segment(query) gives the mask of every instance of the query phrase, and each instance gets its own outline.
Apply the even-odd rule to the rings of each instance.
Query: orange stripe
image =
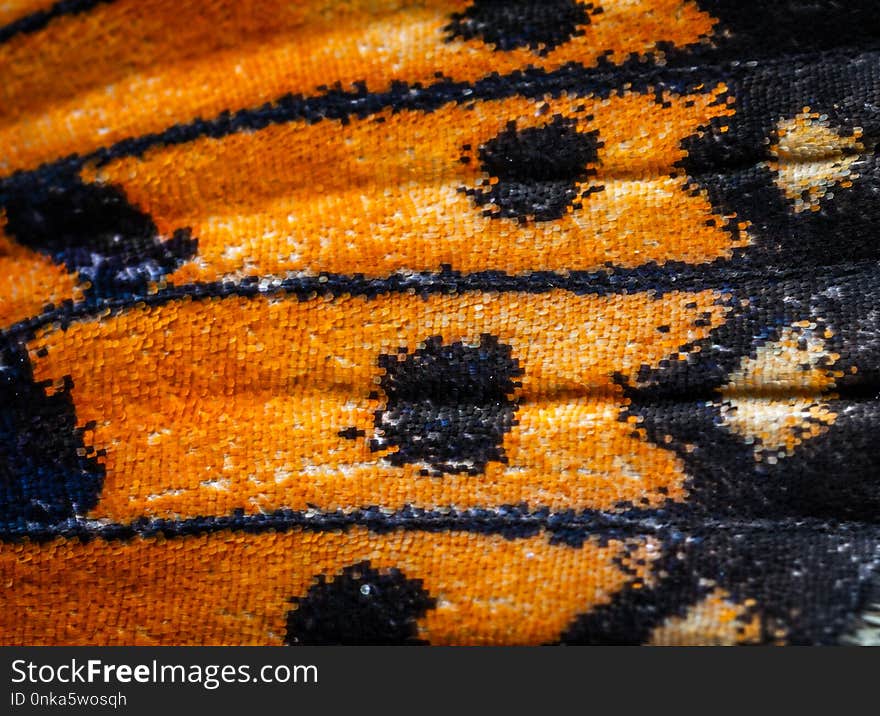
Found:
[[[142,158],[127,158],[85,173],[85,179],[120,184],[133,202],[152,215],[163,234],[188,226],[199,240],[199,256],[168,278],[175,283],[216,280],[224,276],[280,274],[298,270],[383,275],[399,269],[439,270],[445,263],[465,272],[493,269],[516,273],[535,270],[589,270],[611,263],[626,267],[673,260],[697,263],[731,255],[733,247],[741,244],[724,227],[705,196],[685,189],[686,177],[674,166],[684,155],[680,142],[712,118],[733,111],[716,101],[725,88],[719,85],[710,92],[688,95],[627,93],[608,97],[566,98],[545,102],[520,98],[476,103],[467,107],[448,105],[436,112],[390,111],[346,125],[333,121],[276,125],[262,131],[153,150]],[[479,149],[514,122],[519,131],[552,123],[557,118],[574,122],[580,132],[598,132],[598,162],[594,176],[576,185],[579,193],[604,187],[580,200],[583,205],[555,221],[530,221],[491,217],[462,190],[491,179],[481,168]]]
[[[354,0],[344,3],[327,0],[293,3],[280,0],[219,0],[187,4],[170,0],[120,0],[84,14],[61,18],[39,33],[17,37],[0,48],[0,67],[9,68],[0,89],[0,173],[23,169],[72,153],[84,153],[127,137],[161,130],[170,125],[270,101],[288,92],[312,94],[318,85],[364,81],[372,92],[386,89],[392,79],[430,84],[438,73],[461,80],[472,80],[492,72],[504,73],[530,65],[553,69],[572,61],[593,65],[600,56],[615,62],[653,50],[659,41],[686,46],[710,34],[715,22],[690,0],[606,1],[581,34],[542,57],[526,47],[501,53],[479,40],[449,41],[444,31],[452,14],[467,7],[465,0],[430,0],[409,6],[398,0]]]
[[[419,637],[435,644],[537,644],[555,640],[573,617],[609,600],[630,581],[644,579],[657,546],[645,541],[588,541],[580,548],[550,544],[548,535],[517,539],[466,533],[395,532],[384,536],[356,529],[343,533],[308,533],[247,535],[228,533],[168,540],[159,537],[123,543],[98,541],[85,543],[60,539],[46,544],[7,544],[0,547],[0,606],[0,640],[6,645],[282,645],[292,598],[304,596],[319,573],[331,579],[347,566],[368,560],[375,570],[398,569],[409,579],[419,579],[438,605],[418,621]]]
[[[703,337],[723,320],[725,310],[715,292],[577,297],[561,290],[546,294],[482,293],[422,298],[406,294],[328,299],[233,298],[173,303],[154,308],[138,308],[102,321],[75,323],[65,330],[48,329],[28,345],[36,381],[50,381],[54,392],[70,375],[78,425],[96,424],[85,433],[85,443],[105,452],[106,477],[100,502],[90,516],[124,523],[145,515],[172,518],[290,508],[348,509],[365,505],[464,508],[524,503],[560,509],[613,509],[623,500],[650,506],[685,497],[683,467],[672,452],[649,443],[636,423],[621,421],[626,401],[612,378],[616,373],[633,381],[641,366],[688,358],[678,347]],[[371,451],[375,412],[384,406],[384,397],[374,394],[383,373],[378,356],[414,350],[426,339],[439,335],[446,345],[460,341],[476,346],[487,332],[509,347],[523,372],[515,424],[502,440],[508,463],[490,461],[482,474],[425,475],[423,464],[392,465],[384,458],[395,450]],[[360,438],[339,436],[350,427],[364,432]]]

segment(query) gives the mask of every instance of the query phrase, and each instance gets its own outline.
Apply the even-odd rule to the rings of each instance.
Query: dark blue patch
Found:
[[[14,194],[5,200],[6,232],[19,243],[49,256],[91,284],[88,295],[94,297],[119,297],[143,295],[151,282],[157,281],[196,254],[197,243],[186,229],[177,230],[168,241],[161,241],[157,227],[150,216],[129,203],[121,189],[113,185],[87,184],[71,174],[51,183]]]
[[[6,532],[21,532],[62,522],[86,513],[96,505],[104,481],[104,470],[93,447],[84,443],[84,431],[78,427],[71,392],[72,384],[68,380],[62,388],[48,396],[43,386],[34,383],[28,359],[21,351],[7,349],[0,351],[0,524]]]

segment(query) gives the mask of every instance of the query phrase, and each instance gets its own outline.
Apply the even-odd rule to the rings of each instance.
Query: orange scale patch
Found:
[[[573,61],[593,66],[601,56],[613,62],[654,51],[659,42],[682,46],[705,41],[717,22],[690,0],[604,1],[601,14],[592,14],[554,48],[509,47],[505,52],[483,39],[455,37],[447,30],[455,14],[468,10],[465,0],[432,0],[408,5],[397,0],[355,0],[343,3],[321,0],[290,3],[279,0],[214,0],[192,4],[163,0],[118,0],[83,13],[59,17],[38,33],[18,35],[0,47],[0,66],[11,68],[0,87],[0,172],[28,169],[63,155],[89,152],[125,138],[158,131],[175,124],[269,102],[288,93],[315,94],[318,77],[326,85],[362,82],[372,91],[386,90],[392,80],[428,84],[439,74],[470,82],[492,72],[505,73],[532,65],[551,70]]]
[[[294,532],[253,535],[228,532],[169,540],[159,537],[124,542],[57,540],[42,545],[25,542],[0,546],[0,572],[4,579],[0,599],[0,638],[7,645],[280,645],[286,642],[294,598],[306,598],[320,574],[332,583],[348,566],[367,563],[378,572],[397,570],[408,579],[415,580],[436,605],[417,616],[414,637],[435,644],[507,645],[553,642],[574,617],[610,600],[616,592],[645,577],[657,548],[648,539],[587,541],[579,548],[551,544],[548,534],[516,539],[468,533],[395,532],[381,536],[356,527],[346,532]],[[325,619],[341,618],[325,612]]]
[[[107,471],[100,500],[89,516],[126,523],[143,516],[173,518],[228,514],[237,508],[251,514],[282,508],[336,510],[365,505],[471,508],[526,503],[558,509],[613,509],[623,501],[652,506],[684,498],[685,473],[675,453],[648,442],[638,426],[620,418],[627,402],[613,376],[634,380],[641,366],[686,358],[679,347],[702,338],[723,321],[727,309],[716,292],[587,296],[555,291],[546,294],[478,293],[423,298],[406,294],[309,300],[255,297],[175,302],[41,332],[28,346],[36,381],[49,381],[49,394],[72,382],[72,398],[87,448],[96,450]],[[451,389],[443,400],[432,398],[435,382]]]
[[[188,226],[199,241],[199,255],[167,278],[176,284],[246,275],[282,275],[295,271],[384,275],[397,270],[432,271],[447,265],[464,272],[498,270],[514,274],[542,270],[592,270],[611,262],[624,267],[671,261],[701,263],[728,256],[746,241],[729,232],[705,195],[688,190],[686,177],[674,166],[684,155],[680,142],[714,117],[728,115],[733,110],[719,100],[726,88],[722,84],[710,91],[687,95],[643,93],[536,101],[523,98],[445,106],[435,112],[389,111],[344,125],[336,121],[276,125],[257,132],[151,150],[142,158],[127,158],[83,171],[84,179],[121,185],[130,200],[153,217],[163,234]],[[511,169],[492,157],[517,156],[522,160]],[[532,197],[524,204],[504,198],[524,193]],[[558,153],[548,157],[540,151],[545,141]],[[581,152],[573,164],[566,150]]]

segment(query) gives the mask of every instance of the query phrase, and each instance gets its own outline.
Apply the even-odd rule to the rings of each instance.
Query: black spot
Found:
[[[522,372],[509,347],[487,333],[476,347],[458,342],[443,346],[442,337],[433,337],[411,354],[403,353],[379,356],[379,366],[385,370],[380,383],[387,399],[384,409],[377,411],[375,421],[378,437],[370,443],[374,452],[394,446],[398,449],[384,457],[395,466],[411,463],[429,464],[437,473],[482,473],[489,461],[504,462],[503,437],[515,423],[514,417],[517,406],[514,394],[520,384],[515,380]]]
[[[494,218],[515,218],[520,220],[549,221],[561,218],[577,199],[599,189],[594,187],[584,192],[578,186],[596,172],[589,165],[598,163],[597,149],[600,145],[597,131],[578,132],[574,121],[557,116],[552,122],[544,126],[518,130],[514,122],[478,150],[483,171],[493,177],[494,183],[464,190],[478,206],[487,206],[487,214]]]
[[[347,439],[352,440],[356,439],[360,437],[364,437],[366,432],[353,426],[351,426],[341,430],[337,433],[339,437]]]
[[[508,51],[525,46],[543,56],[558,46],[583,33],[582,27],[590,23],[589,11],[593,6],[572,0],[474,0],[463,12],[452,14],[450,24],[444,28],[450,40],[456,38],[467,40],[476,38],[495,47],[495,51]]]
[[[51,525],[86,513],[96,505],[103,484],[104,469],[93,446],[85,444],[85,429],[78,427],[71,393],[72,383],[69,379],[49,393],[44,385],[35,383],[27,356],[19,348],[0,349],[0,527],[3,531],[20,532],[35,524]]]
[[[345,568],[336,578],[328,582],[324,575],[320,575],[305,597],[296,597],[292,600],[297,606],[287,614],[287,645],[414,645],[426,643],[418,638],[417,621],[437,604],[424,589],[421,580],[409,579],[397,569],[379,571],[372,568],[369,562],[363,562]]]
[[[68,177],[60,183],[11,196],[5,201],[6,231],[19,243],[49,256],[90,282],[93,295],[116,296],[143,292],[150,281],[156,281],[195,254],[197,243],[186,229],[177,230],[169,240],[161,243],[157,227],[150,216],[129,203],[121,189],[111,185],[85,184],[77,177]]]

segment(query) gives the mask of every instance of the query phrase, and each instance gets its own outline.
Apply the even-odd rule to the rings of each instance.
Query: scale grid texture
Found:
[[[411,644],[828,644],[876,642],[880,551],[880,17],[874,0],[5,0],[0,14],[0,644],[192,645]]]

